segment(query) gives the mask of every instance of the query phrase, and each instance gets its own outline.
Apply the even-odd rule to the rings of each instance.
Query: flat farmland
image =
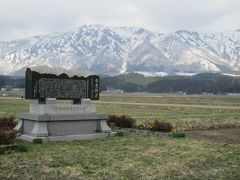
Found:
[[[136,119],[138,123],[143,123],[144,121],[155,120],[163,120],[171,122],[177,130],[193,130],[217,128],[240,127],[240,96],[219,96],[211,95],[213,96],[195,95],[180,95],[158,94],[118,94],[112,95],[101,94],[99,101],[95,101],[98,112],[103,113],[119,115],[128,115]],[[9,114],[15,114],[22,111],[28,111],[29,105],[31,101],[18,98],[0,98],[0,115]],[[70,103],[68,101],[63,103]]]
[[[183,130],[202,129],[206,129],[228,127],[240,127],[240,96],[215,96],[193,95],[171,95],[167,94],[163,95],[141,94],[127,94],[125,95],[102,95],[100,101],[96,102],[98,111],[103,112],[110,114],[114,114],[119,115],[123,114],[131,116],[136,119],[140,123],[147,120],[165,120],[170,122],[174,125],[176,129]]]

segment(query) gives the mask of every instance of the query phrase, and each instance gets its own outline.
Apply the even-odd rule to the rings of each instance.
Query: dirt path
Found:
[[[193,104],[195,105],[183,104],[167,104],[151,103],[143,103],[127,102],[115,102],[101,101],[97,101],[94,103],[99,104],[110,104],[127,105],[133,105],[150,106],[159,106],[164,107],[168,106],[169,107],[179,107],[200,108],[206,108],[223,109],[240,109],[240,107],[238,106],[234,107],[228,106],[224,106],[208,105],[197,105]]]
[[[188,131],[187,133],[188,137],[196,139],[206,139],[217,142],[222,142],[227,144],[224,145],[231,144],[240,144],[240,128],[227,128],[225,129],[208,130],[194,131]]]
[[[207,105],[189,104],[176,104],[162,103],[164,104],[156,103],[145,103],[127,102],[122,102],[114,101],[116,102],[102,101],[95,101],[96,104],[109,104],[126,105],[131,105],[148,106],[154,106],[167,107],[165,106],[172,107],[178,107],[195,108],[205,108],[222,109],[240,109],[240,106],[227,106]],[[0,99],[21,99],[20,97],[16,98],[17,97],[1,97]]]

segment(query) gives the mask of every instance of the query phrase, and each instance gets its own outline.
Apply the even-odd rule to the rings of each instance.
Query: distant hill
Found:
[[[190,76],[177,76],[160,78],[156,81],[152,83],[148,84],[146,88],[148,92],[167,93],[184,92],[189,94],[208,93],[218,94],[219,93],[240,93],[240,78],[236,77],[227,76],[219,74],[198,74],[200,75]]]
[[[220,93],[240,93],[240,77],[235,77],[223,75],[218,73],[214,74],[210,73],[205,73],[199,74],[192,76],[176,76],[154,77],[145,77],[142,75],[137,74],[133,73],[135,74],[122,75],[111,77],[106,77],[102,78],[101,85],[102,83],[101,90],[114,89],[121,89],[126,92],[142,92],[165,93],[176,93],[181,92],[190,94],[209,93],[217,94]]]
[[[25,84],[25,79],[23,77],[9,76],[0,75],[0,89],[6,87],[6,86],[10,86],[14,88],[24,88]]]
[[[235,77],[224,75],[217,73],[203,73],[192,76],[176,76],[154,77],[146,77],[141,74],[133,73],[123,74],[115,76],[101,76],[100,85],[100,90],[103,91],[118,89],[120,89],[126,92],[141,92],[164,93],[178,93],[180,92],[190,94],[210,93],[214,94],[231,93],[240,93],[240,77]],[[23,77],[0,76],[0,88],[8,85],[17,88],[24,88],[24,84],[25,82]]]

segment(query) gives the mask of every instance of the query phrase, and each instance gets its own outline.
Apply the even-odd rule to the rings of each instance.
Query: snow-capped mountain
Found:
[[[167,34],[161,34],[152,32],[142,28],[122,27],[109,27],[98,25],[84,25],[76,30],[64,33],[57,33],[8,42],[0,42],[0,74],[4,74],[8,75],[23,71],[27,67],[42,65],[47,65],[51,67],[63,67],[69,69],[73,69],[88,70],[98,74],[107,74],[112,75],[129,72],[137,72],[157,74],[197,73],[206,72],[240,73],[240,30],[225,33],[211,34],[207,34],[187,31],[183,30]]]

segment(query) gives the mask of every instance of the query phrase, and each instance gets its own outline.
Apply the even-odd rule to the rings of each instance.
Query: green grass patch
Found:
[[[17,152],[27,152],[28,150],[28,149],[25,145],[21,144],[17,144],[15,148],[13,149]]]
[[[171,137],[176,138],[185,138],[186,137],[186,133],[184,132],[172,132]]]
[[[5,151],[5,148],[1,146],[0,147],[0,155],[3,155]]]
[[[43,140],[39,138],[36,138],[32,140],[33,144],[42,144],[43,142]]]
[[[124,132],[125,131],[119,130],[120,131],[116,132],[115,136],[117,136],[122,137],[126,135]]]

